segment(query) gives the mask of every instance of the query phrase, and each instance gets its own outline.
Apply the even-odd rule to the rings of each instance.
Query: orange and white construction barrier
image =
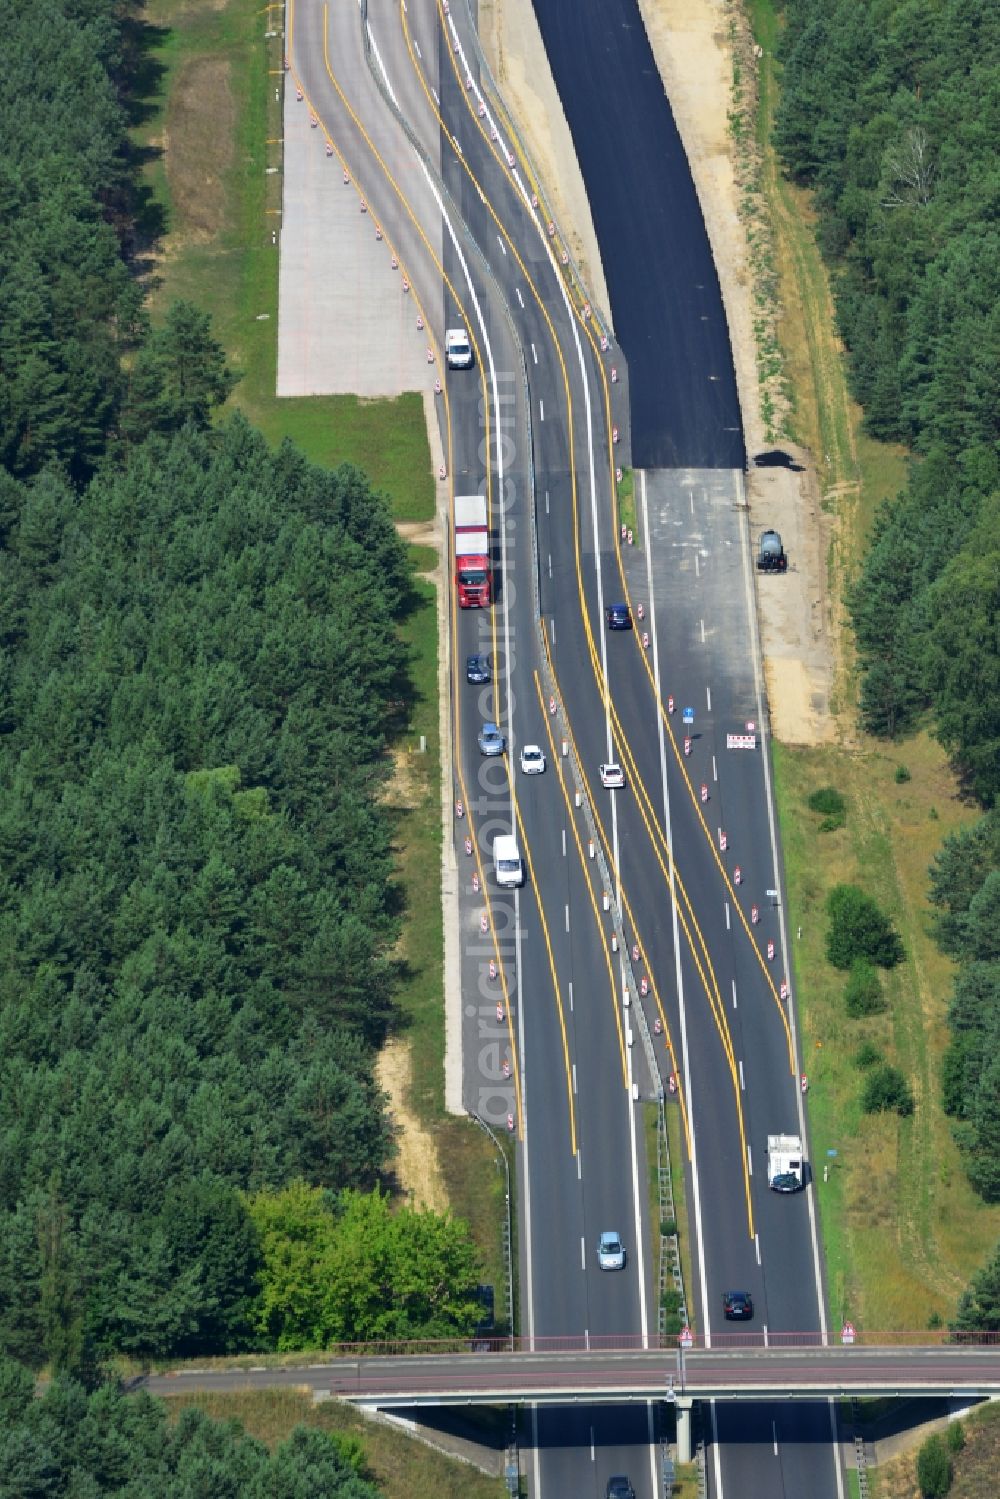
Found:
[[[707,783],[701,783],[700,790],[700,797],[702,804],[707,803],[708,799],[708,787]]]
[[[737,886],[741,884],[742,880],[742,874],[741,867],[737,865],[734,870],[734,882]]]

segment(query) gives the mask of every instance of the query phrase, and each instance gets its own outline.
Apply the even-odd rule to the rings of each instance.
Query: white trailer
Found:
[[[803,1157],[802,1140],[798,1135],[774,1134],[767,1137],[768,1182],[770,1189],[781,1192],[795,1192],[803,1186]]]

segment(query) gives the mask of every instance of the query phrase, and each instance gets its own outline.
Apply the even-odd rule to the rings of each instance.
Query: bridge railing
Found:
[[[313,1363],[320,1356],[335,1360],[381,1357],[421,1357],[493,1354],[501,1355],[522,1354],[629,1354],[645,1351],[675,1354],[680,1346],[679,1335],[625,1334],[590,1335],[535,1336],[530,1345],[527,1338],[507,1335],[449,1339],[386,1340],[337,1344],[309,1355]],[[713,1331],[709,1342],[703,1334],[694,1334],[684,1350],[695,1352],[709,1348],[714,1352],[739,1351],[754,1347],[771,1351],[819,1349],[824,1346],[820,1330],[783,1332],[743,1329]],[[853,1346],[869,1348],[1000,1347],[1000,1332],[991,1330],[957,1333],[944,1329],[869,1331],[854,1329]]]

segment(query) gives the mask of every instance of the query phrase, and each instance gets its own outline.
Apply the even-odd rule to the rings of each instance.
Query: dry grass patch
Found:
[[[164,164],[171,198],[172,216],[167,253],[175,253],[179,242],[206,244],[217,237],[227,222],[226,179],[233,160],[236,110],[230,83],[230,63],[224,58],[204,54],[187,59],[179,65],[171,90],[163,140]]]
[[[389,1112],[395,1132],[397,1151],[392,1170],[399,1190],[415,1208],[428,1208],[440,1213],[447,1211],[449,1204],[434,1138],[410,1105],[412,1065],[411,1050],[406,1040],[396,1038],[388,1041],[379,1055],[376,1066],[376,1080],[389,1097]]]
[[[167,1397],[165,1404],[174,1420],[186,1406],[194,1406],[217,1421],[235,1420],[251,1435],[273,1448],[286,1439],[297,1425],[312,1427],[337,1435],[356,1437],[363,1443],[370,1474],[388,1499],[497,1499],[506,1492],[502,1479],[489,1477],[470,1465],[440,1453],[388,1425],[367,1420],[347,1406],[331,1401],[314,1406],[309,1395],[299,1391],[274,1389],[266,1391],[245,1391],[227,1394],[202,1392],[188,1396]]]

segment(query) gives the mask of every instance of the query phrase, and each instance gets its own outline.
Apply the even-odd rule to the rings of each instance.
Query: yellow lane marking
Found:
[[[555,766],[569,821],[572,827],[579,859],[584,873],[599,940],[608,973],[609,988],[618,1037],[623,1086],[628,1088],[624,1035],[618,999],[618,987],[610,957],[609,944],[606,939],[588,869],[588,861],[584,860],[581,842],[575,819],[572,814],[562,766],[545,708],[543,692],[537,670],[534,674],[535,687],[543,717],[552,760]]]

